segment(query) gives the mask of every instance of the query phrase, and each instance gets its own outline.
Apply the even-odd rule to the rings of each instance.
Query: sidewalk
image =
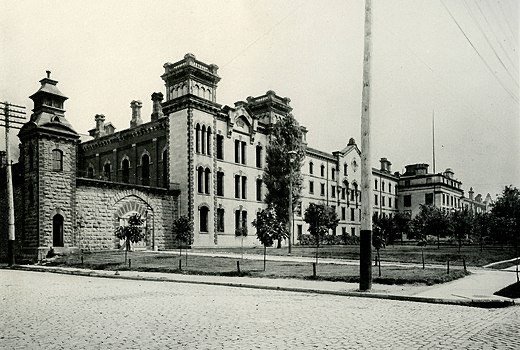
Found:
[[[373,284],[371,292],[358,292],[358,284],[352,283],[290,279],[282,279],[196,275],[191,275],[160,273],[151,272],[90,270],[66,267],[53,267],[33,265],[20,265],[12,268],[20,270],[69,274],[83,276],[109,278],[199,284],[296,292],[311,293],[395,300],[492,308],[512,306],[520,301],[492,295],[493,293],[506,286],[516,282],[516,275],[510,272],[478,269],[467,277],[444,284],[431,286],[403,285],[389,285]]]

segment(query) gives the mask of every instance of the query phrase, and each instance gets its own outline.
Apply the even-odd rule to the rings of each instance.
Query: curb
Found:
[[[184,280],[166,277],[136,276],[127,276],[104,273],[91,270],[85,270],[81,269],[71,270],[62,269],[58,267],[44,267],[21,265],[15,265],[10,267],[0,266],[0,269],[40,272],[47,272],[60,274],[73,275],[88,277],[96,277],[128,280],[145,281],[164,282],[183,283],[201,285],[210,285],[241,288],[295,292],[314,294],[318,294],[342,296],[380,299],[400,301],[406,301],[426,303],[464,306],[484,308],[502,308],[515,305],[514,299],[470,299],[464,300],[441,298],[435,298],[412,296],[389,294],[356,292],[354,291],[339,291],[319,289],[259,285],[251,284],[227,282],[205,281],[194,281]]]

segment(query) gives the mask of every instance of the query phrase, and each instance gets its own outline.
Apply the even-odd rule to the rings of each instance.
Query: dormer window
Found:
[[[57,116],[56,116],[52,118],[52,121],[55,122],[60,123],[60,118]]]

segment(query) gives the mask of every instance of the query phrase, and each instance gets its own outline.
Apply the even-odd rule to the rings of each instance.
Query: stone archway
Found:
[[[154,236],[153,227],[154,216],[152,207],[143,199],[135,194],[132,194],[121,198],[113,205],[114,210],[113,215],[113,220],[114,230],[120,226],[124,226],[131,215],[139,214],[143,220],[143,227],[145,234],[143,241],[132,245],[132,249],[152,249]],[[114,240],[114,244],[117,249],[123,244],[116,238]]]

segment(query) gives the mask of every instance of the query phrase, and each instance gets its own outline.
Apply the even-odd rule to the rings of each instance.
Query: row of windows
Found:
[[[151,162],[150,157],[146,152],[141,157],[141,175],[139,179],[135,182],[145,186],[150,186],[150,166]],[[130,160],[125,157],[121,162],[121,181],[124,183],[130,183],[130,173],[131,167]],[[168,182],[167,152],[166,149],[163,153],[162,172],[162,176],[163,186],[166,186]],[[104,165],[102,171],[103,171],[102,178],[107,181],[112,181],[112,174],[114,171],[110,162],[108,160]],[[94,167],[90,164],[87,169],[87,178],[95,178]],[[137,174],[137,165],[136,163],[135,173]]]
[[[311,176],[314,172],[314,164],[311,160],[311,162],[309,162],[309,174],[311,174]],[[320,169],[320,176],[324,177],[325,175],[325,165],[321,164]],[[337,168],[333,167],[331,169],[331,176],[332,180],[335,180],[336,174],[336,169]],[[343,166],[343,175],[346,176],[347,176],[348,170],[348,165],[345,163]]]
[[[442,203],[443,205],[447,205],[453,207],[460,207],[460,198],[458,198],[452,195],[444,194],[443,192],[442,197]],[[434,194],[432,193],[425,193],[425,199],[424,201],[426,205],[434,205]],[[404,195],[403,199],[404,203],[403,202],[404,207],[411,207],[412,203],[411,202],[411,195]]]
[[[197,172],[197,185],[198,193],[210,194],[210,174],[211,172],[209,168],[198,167]],[[234,176],[234,197],[238,199],[247,199],[247,177],[238,174]],[[219,196],[224,196],[224,173],[220,171],[217,172],[216,195]],[[263,192],[262,194],[263,183],[262,179],[256,179],[256,201],[263,201]]]
[[[195,129],[195,139],[196,137],[195,144],[196,152],[203,154],[211,155],[211,127],[203,125],[201,127],[197,122]]]
[[[383,181],[381,181],[381,191],[384,192],[385,190],[385,182]],[[392,193],[392,184],[390,183],[388,183],[388,193]],[[378,181],[379,180],[375,179],[374,183],[375,187],[374,185],[375,190],[378,190]],[[397,187],[394,187],[395,193],[396,195],[397,193]]]
[[[390,197],[386,198],[385,196],[381,196],[381,203],[380,203],[382,207],[386,206],[386,199],[388,199],[388,207],[391,208],[392,208],[392,198]],[[375,194],[374,197],[374,205],[379,205],[379,198],[378,194]],[[397,200],[395,200],[394,203],[396,210],[397,208]]]
[[[361,201],[361,192],[357,191],[357,185],[355,184],[354,186],[355,188],[351,190],[344,187],[338,187],[335,185],[331,185],[331,198],[336,198],[336,192],[341,193],[341,199],[347,199],[347,190],[350,194],[350,200],[354,201],[357,197]],[[324,183],[320,183],[320,196],[324,196],[326,195],[325,190],[325,185]],[[314,194],[314,181],[309,181],[309,194]]]
[[[201,233],[205,233],[209,232],[208,224],[209,212],[209,208],[206,206],[202,206],[199,210],[199,230]],[[247,211],[243,210],[236,210],[234,214],[235,216],[235,230],[241,229],[243,228],[247,229],[248,218]],[[225,210],[222,208],[216,208],[217,220],[217,232],[225,232]]]

